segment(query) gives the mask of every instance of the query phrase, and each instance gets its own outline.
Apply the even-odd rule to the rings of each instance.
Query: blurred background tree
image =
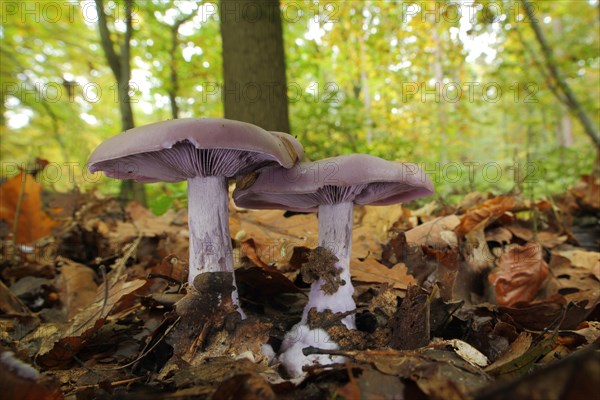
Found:
[[[589,132],[598,132],[600,99],[599,5],[597,0],[548,2],[540,1],[390,1],[356,0],[322,2],[281,0],[279,7],[283,38],[290,130],[304,144],[307,155],[313,159],[351,152],[365,152],[389,159],[418,162],[434,178],[440,197],[454,202],[472,190],[499,192],[529,190],[528,195],[537,197],[562,191],[592,169],[598,147]],[[0,36],[2,160],[5,167],[40,156],[62,167],[66,178],[73,165],[78,166],[70,178],[46,182],[61,190],[96,187],[114,195],[120,190],[117,182],[85,175],[82,167],[94,146],[123,128],[120,106],[124,93],[103,49],[95,1],[77,3],[12,1],[2,3]],[[129,46],[131,73],[127,92],[136,126],[176,117],[224,117],[224,85],[220,1],[144,1],[133,2]],[[115,53],[123,55],[128,0],[103,1]],[[163,210],[185,193],[179,185],[146,185],[150,203],[157,212]],[[234,2],[252,24],[265,1]],[[280,33],[273,33],[272,43],[277,42]],[[240,96],[251,95],[240,87]],[[14,170],[3,167],[3,176]],[[247,51],[261,51],[258,46]]]

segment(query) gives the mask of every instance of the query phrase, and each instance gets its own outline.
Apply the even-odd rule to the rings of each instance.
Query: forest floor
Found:
[[[134,202],[124,206],[115,200],[88,193],[44,193],[31,175],[23,184],[22,174],[0,186],[0,235],[3,241],[0,268],[0,383],[3,399],[117,398],[132,399],[210,398],[215,399],[564,399],[591,398],[600,386],[600,252],[600,185],[589,176],[562,195],[531,202],[517,195],[493,196],[470,192],[456,208],[434,202],[415,210],[397,206],[355,208],[351,270],[355,290],[357,331],[347,331],[335,315],[323,319],[325,328],[341,347],[332,353],[346,357],[344,363],[307,368],[305,376],[290,380],[272,357],[262,351],[267,343],[277,352],[286,332],[300,319],[308,288],[300,273],[318,239],[316,215],[229,208],[239,295],[248,318],[242,321],[228,299],[231,287],[224,278],[197,278],[194,290],[186,285],[188,238],[186,211],[170,211],[158,217]]]

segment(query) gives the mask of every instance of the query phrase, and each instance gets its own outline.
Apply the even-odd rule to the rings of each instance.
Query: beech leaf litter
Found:
[[[564,194],[536,202],[509,195],[468,194],[456,208],[434,202],[417,209],[410,204],[379,207],[355,206],[350,267],[354,290],[356,330],[348,330],[340,321],[345,315],[310,310],[309,325],[322,327],[340,347],[334,350],[306,347],[303,354],[330,354],[341,363],[307,366],[302,377],[291,379],[279,365],[276,357],[286,333],[300,320],[315,269],[330,269],[336,258],[317,246],[317,215],[274,210],[258,211],[230,207],[230,224],[239,296],[247,318],[242,319],[231,299],[233,280],[227,273],[202,274],[187,285],[188,234],[186,209],[157,215],[136,203],[126,205],[93,193],[44,193],[34,176],[23,172],[0,185],[0,235],[2,251],[0,266],[0,381],[4,399],[84,399],[107,398],[180,399],[184,398],[231,399],[559,399],[592,397],[600,385],[600,235],[600,184],[588,175]],[[334,267],[329,273],[332,290],[341,283]]]

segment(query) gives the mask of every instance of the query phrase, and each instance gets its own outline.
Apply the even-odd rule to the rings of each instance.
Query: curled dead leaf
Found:
[[[492,222],[517,205],[516,201],[512,197],[504,196],[500,196],[489,200],[467,211],[461,220],[460,224],[456,227],[455,232],[460,236],[465,235],[480,225],[488,226]]]
[[[496,294],[496,298],[499,305],[509,307],[519,303],[529,303],[534,299],[544,280],[548,274],[548,266],[542,257],[542,250],[541,246],[533,242],[529,242],[524,246],[519,246],[515,247],[500,257],[497,263],[497,268],[490,274],[489,279],[493,286]]]
[[[398,263],[390,269],[371,258],[368,258],[363,261],[355,260],[351,260],[350,264],[351,274],[356,281],[365,282],[386,283],[390,283],[391,286],[397,289],[406,289],[409,284],[413,284],[416,282],[413,276],[409,274],[404,263]]]
[[[33,176],[22,171],[21,173],[13,177],[0,186],[0,219],[4,220],[9,224],[11,231],[16,221],[17,225],[15,243],[31,243],[51,233],[52,228],[58,224],[43,210],[41,197],[42,187]],[[17,214],[17,208],[19,201],[19,211]]]

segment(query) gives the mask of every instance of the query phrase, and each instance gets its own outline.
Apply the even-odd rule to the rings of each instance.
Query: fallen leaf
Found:
[[[42,186],[36,182],[34,177],[22,171],[20,174],[13,177],[0,186],[0,218],[7,222],[11,231],[15,222],[17,206],[22,188],[23,192],[18,221],[16,243],[31,243],[51,233],[53,227],[58,225],[57,221],[52,220],[42,208],[41,194]]]
[[[95,271],[87,266],[77,263],[62,257],[58,257],[57,262],[61,269],[59,288],[61,300],[66,310],[68,320],[70,320],[83,309],[93,303],[95,299],[97,291],[97,285],[95,282]]]
[[[535,300],[529,303],[518,303],[511,307],[505,307],[501,306],[497,308],[501,313],[505,313],[509,315],[515,325],[520,328],[534,330],[542,330],[546,329],[558,320],[564,312],[567,302],[563,296],[559,294],[555,294],[545,299],[539,300]],[[564,321],[568,320],[570,308]]]
[[[183,387],[193,385],[199,386],[208,384],[213,387],[209,393],[213,391],[220,381],[229,379],[230,377],[250,373],[261,373],[263,368],[258,366],[247,359],[243,359],[237,360],[231,357],[218,357],[203,365],[193,366],[186,366],[186,369],[177,370],[173,379],[177,387]]]
[[[529,303],[534,299],[544,280],[548,274],[548,266],[542,257],[542,250],[540,245],[531,242],[523,246],[518,246],[503,254],[498,261],[496,269],[490,274],[489,279],[493,286],[495,291],[498,304],[502,306],[512,306],[518,303]]]
[[[570,261],[572,266],[576,268],[584,269],[592,272],[596,278],[600,281],[600,252],[595,252],[576,249],[574,250],[558,251],[554,252],[554,253],[566,258]]]
[[[368,258],[363,261],[353,259],[350,263],[350,269],[352,277],[357,281],[364,282],[388,283],[393,287],[397,289],[406,289],[411,284],[415,284],[415,278],[409,275],[405,264],[399,263],[391,268],[388,268],[372,258]]]
[[[581,265],[587,265],[588,268],[578,267],[574,266],[568,258],[561,255],[556,251],[553,250],[550,261],[550,268],[557,281],[558,291],[570,305],[567,312],[564,323],[564,328],[574,328],[592,313],[600,302],[600,281],[595,268],[589,268],[590,264],[582,261]],[[569,255],[576,260],[574,252]],[[582,259],[588,260],[588,255]],[[581,261],[575,261],[579,264]]]
[[[374,365],[377,370],[385,374],[404,378],[415,382],[424,393],[434,399],[451,399],[461,400],[469,398],[469,394],[480,388],[490,381],[490,377],[479,368],[473,366],[461,358],[453,351],[446,351],[434,349],[425,349],[421,351],[402,351],[390,349],[383,350],[369,350],[352,353],[352,357],[358,361]]]
[[[428,295],[419,287],[415,285],[409,286],[400,306],[389,322],[391,333],[390,347],[399,350],[410,350],[426,346],[430,340],[430,305]]]
[[[387,206],[358,206],[354,208],[355,219],[353,229],[352,254],[352,258],[363,259],[370,256],[376,259],[380,259],[382,248],[389,240],[388,233],[397,221],[401,220],[405,215],[405,211],[399,204]]]
[[[215,392],[210,398],[214,400],[234,400],[238,399],[243,400],[274,400],[277,398],[274,391],[266,381],[258,373],[248,373],[244,374],[236,375],[228,379],[223,380]],[[222,377],[217,378],[222,380]]]
[[[550,351],[554,346],[556,342],[558,329],[552,332],[544,332],[534,339],[528,332],[522,332],[512,344],[509,349],[492,364],[484,370],[493,375],[519,375],[527,372],[537,360]]]
[[[485,238],[487,242],[493,241],[502,244],[506,244],[510,243],[511,239],[512,239],[513,235],[510,230],[503,227],[496,227],[496,228],[485,231]]]
[[[456,233],[455,235],[454,230],[460,223],[460,218],[455,215],[451,215],[444,217],[440,217],[405,232],[406,239],[409,244],[414,243],[431,247],[437,249],[442,249],[448,246],[456,246],[457,244]]]
[[[462,253],[470,270],[477,272],[487,270],[493,266],[496,258],[491,251],[486,240],[484,231],[486,224],[482,223],[466,233],[462,248]]]
[[[336,395],[342,396],[344,398],[350,400],[361,400],[361,389],[358,382],[353,373],[351,366],[347,361],[346,366],[349,381],[347,384],[336,390]],[[363,376],[367,374],[367,370],[360,375]],[[365,395],[369,395],[366,392]]]
[[[305,247],[314,248],[317,244],[317,219],[315,214],[299,214],[284,218],[284,211],[278,210],[248,210],[241,212],[233,210],[230,214],[230,232],[233,238],[240,241],[254,240],[256,256],[265,264],[272,264],[280,266],[288,265],[289,261],[293,254],[294,247]]]
[[[144,285],[146,281],[142,280],[126,281],[126,276],[123,276],[112,284],[105,292],[105,284],[101,285],[96,292],[95,302],[77,314],[68,327],[57,335],[59,339],[50,347],[46,349],[41,349],[36,358],[36,362],[48,368],[53,368],[64,365],[69,362],[76,353],[81,350],[94,333],[98,331],[104,323],[105,319],[110,313],[114,306],[122,299]]]
[[[298,293],[302,290],[299,288],[276,268],[268,266],[260,267],[253,266],[248,268],[246,267],[237,268],[235,271],[236,281],[239,285],[245,286],[248,290],[252,292],[252,295],[259,294],[259,297],[264,296],[268,297],[284,293]]]
[[[468,343],[458,339],[452,339],[448,340],[436,340],[431,344],[437,348],[442,346],[447,345],[451,346],[458,355],[464,360],[468,362],[473,366],[482,367],[489,365],[489,361],[487,357],[474,347]]]
[[[0,311],[4,316],[9,317],[15,316],[34,317],[34,315],[28,307],[1,281],[0,282]]]
[[[581,207],[588,210],[595,211],[600,210],[600,183],[598,182],[598,178],[592,175],[583,175],[581,182],[569,191],[574,195],[574,196]]]
[[[405,386],[400,378],[395,376],[384,374],[369,366],[362,366],[363,371],[357,378],[353,378],[344,386],[336,391],[337,394],[348,400],[358,400],[363,399],[382,400],[392,398],[399,398],[400,394],[404,392]]]
[[[526,241],[531,241],[535,240],[543,246],[547,248],[552,248],[560,245],[567,241],[567,236],[551,230],[542,230],[537,233],[537,238],[529,221],[522,221],[518,220],[506,225],[505,228],[511,232],[515,236]]]
[[[499,197],[492,198],[477,206],[468,210],[466,214],[462,218],[459,225],[455,229],[456,233],[462,237],[477,227],[482,225],[485,227],[508,211],[515,207],[517,204],[515,200],[511,197],[505,196],[497,196]]]
[[[508,379],[499,380],[483,388],[474,394],[473,398],[479,400],[534,399],[554,400],[571,399],[587,399],[595,393],[600,384],[600,359],[596,346],[591,346],[559,360],[555,360],[551,363],[535,370],[525,376]]]
[[[304,214],[296,214],[288,217],[284,216],[285,211],[277,210],[251,210],[237,211],[233,208],[230,212],[230,232],[233,238],[240,241],[254,240],[257,257],[265,264],[271,264],[283,267],[289,264],[295,247],[315,248],[318,244],[318,222],[316,213]],[[382,247],[388,240],[388,232],[397,221],[403,217],[404,211],[400,205],[391,206],[359,206],[355,207],[354,213],[358,221],[353,227],[352,251],[351,259],[363,259],[369,257],[380,258]]]
[[[494,373],[496,370],[499,374],[503,372],[502,367],[506,370],[506,365],[509,365],[509,368],[513,368],[509,364],[525,354],[530,348],[533,342],[532,336],[526,332],[522,332],[511,344],[509,348],[497,359],[490,365],[486,369],[487,372]]]

